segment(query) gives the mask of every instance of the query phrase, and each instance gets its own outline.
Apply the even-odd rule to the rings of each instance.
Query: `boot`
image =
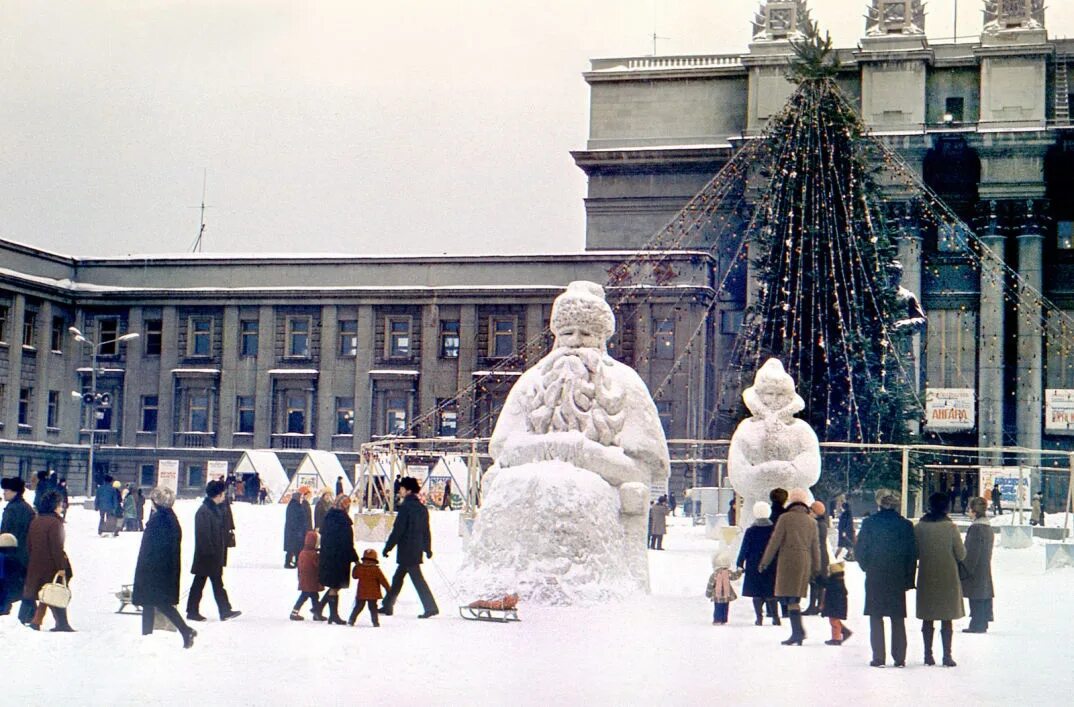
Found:
[[[792,633],[789,638],[781,642],[782,645],[794,645],[801,646],[803,640],[806,636],[803,628],[800,610],[790,609],[789,616],[792,627]]]
[[[760,626],[763,624],[763,617],[762,613],[763,603],[764,603],[762,598],[754,597],[752,602],[755,613],[755,625]]]
[[[957,663],[953,660],[951,651],[952,647],[953,632],[953,628],[950,622],[944,622],[941,626],[940,634],[943,652],[942,665],[946,667],[956,667]]]
[[[844,642],[850,638],[854,633],[844,625],[842,628],[842,642]]]
[[[293,610],[290,615],[290,621],[304,621],[304,617],[301,616],[297,610]]]
[[[766,602],[768,614],[772,620],[772,624],[777,626],[781,625],[778,606],[776,600],[770,600]]]
[[[359,613],[359,607],[356,603],[350,614],[349,618],[347,622],[349,626],[354,626],[357,620]]]
[[[922,631],[924,650],[924,663],[927,667],[936,665],[932,650],[934,634],[934,628],[931,622],[925,622],[922,626]]]
[[[338,608],[339,596],[328,596],[326,600],[329,608],[329,614],[328,623],[334,625],[346,625],[346,622],[342,620],[338,613]]]
[[[66,608],[52,608],[56,622],[56,626],[50,631],[55,632],[76,632],[69,623]]]
[[[312,608],[311,613],[312,617],[315,622],[322,622],[327,620],[323,615],[323,611],[325,604],[324,600],[319,599],[315,596],[312,602]],[[327,600],[327,596],[323,599]]]
[[[183,645],[186,650],[192,647],[197,633],[194,629],[190,628],[189,627],[185,634],[183,634]]]
[[[39,631],[44,619],[47,608],[45,604],[41,603],[37,605],[31,620],[27,625],[34,630]]]

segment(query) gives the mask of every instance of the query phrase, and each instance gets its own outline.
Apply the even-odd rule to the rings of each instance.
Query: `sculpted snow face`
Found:
[[[605,581],[610,585],[647,588],[646,528],[650,486],[665,484],[670,470],[666,442],[655,405],[644,383],[632,369],[608,356],[605,344],[614,331],[614,317],[599,284],[574,281],[554,303],[550,326],[556,338],[553,350],[519,378],[509,394],[490,441],[490,453],[496,461],[483,480],[485,501],[470,544],[467,570],[509,569],[522,578],[538,567],[562,567],[561,585],[569,577],[586,577],[586,582]],[[534,485],[532,475],[562,470],[565,465],[600,478],[615,501],[611,518],[579,518],[576,524],[595,523],[616,527],[614,544],[602,539],[595,548],[582,528],[574,537],[555,531],[566,545],[558,548],[560,563],[548,563],[543,558],[502,552],[507,532],[508,513],[485,513],[509,496],[516,501],[514,516],[553,527],[543,515],[557,513],[535,489],[547,487],[547,478]],[[570,566],[582,557],[604,569],[580,573]],[[593,509],[608,508],[604,498],[593,498]],[[485,557],[487,547],[499,546],[498,557]],[[548,577],[532,579],[534,585],[549,586]],[[570,602],[571,591],[549,603]],[[581,484],[579,493],[590,493],[591,485]],[[546,591],[528,598],[551,599]],[[502,588],[503,578],[490,583]],[[579,592],[574,596],[591,596],[593,592]],[[517,587],[526,599],[526,586]],[[518,565],[507,569],[504,562]]]
[[[807,489],[820,478],[820,456],[818,439],[809,424],[793,416],[805,407],[803,399],[795,392],[793,379],[786,373],[780,361],[774,358],[768,360],[757,372],[753,386],[743,391],[743,399],[752,416],[741,421],[732,437],[729,455],[729,481],[744,501],[740,525],[744,527],[753,523],[752,508],[756,501],[768,501],[770,491],[778,487],[787,490],[800,487]]]

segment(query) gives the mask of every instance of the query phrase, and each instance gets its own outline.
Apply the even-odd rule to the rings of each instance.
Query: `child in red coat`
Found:
[[[306,533],[303,550],[299,554],[297,563],[298,587],[301,593],[291,612],[290,619],[294,621],[304,620],[299,612],[306,600],[310,598],[312,605],[312,616],[315,621],[326,621],[322,614],[323,604],[319,598],[319,594],[324,588],[319,582],[318,576],[319,566],[319,557],[317,548],[318,538],[318,532],[310,530]]]
[[[357,580],[356,601],[348,622],[353,627],[365,604],[369,606],[373,627],[379,627],[379,620],[377,602],[382,598],[381,587],[388,590],[390,586],[379,566],[377,551],[373,549],[366,549],[362,555],[361,563],[355,565],[351,576]]]

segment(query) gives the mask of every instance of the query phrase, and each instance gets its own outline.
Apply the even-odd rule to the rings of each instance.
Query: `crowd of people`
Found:
[[[906,592],[916,588],[916,616],[921,622],[924,665],[936,665],[933,647],[937,621],[939,625],[942,665],[953,668],[953,622],[965,616],[964,600],[969,599],[971,622],[965,633],[985,633],[993,618],[991,560],[994,536],[986,517],[987,503],[981,496],[968,499],[967,510],[973,520],[964,543],[960,532],[948,515],[949,499],[946,493],[934,493],[928,500],[928,510],[916,524],[899,515],[901,499],[897,492],[882,488],[875,495],[877,511],[865,517],[857,534],[846,498],[835,500],[840,507],[837,547],[832,557],[828,558],[828,522],[824,503],[810,500],[809,491],[774,489],[769,503],[757,502],[752,510],[756,520],[744,533],[737,561],[732,564],[726,550],[716,554],[705,595],[715,603],[713,624],[727,623],[727,604],[737,598],[730,582],[743,574],[742,594],[752,599],[756,625],[763,625],[764,610],[778,626],[781,612],[791,622],[791,634],[782,644],[800,646],[806,637],[802,617],[818,613],[829,620],[831,637],[824,643],[839,647],[854,633],[842,623],[847,620],[846,562],[856,561],[865,574],[864,614],[869,618],[873,668],[886,665],[888,644],[883,621],[887,618],[891,633],[890,654],[896,668],[907,665]],[[811,598],[806,610],[801,605],[807,594]]]

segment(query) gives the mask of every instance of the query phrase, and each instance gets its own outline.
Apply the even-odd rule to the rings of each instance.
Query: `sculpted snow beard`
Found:
[[[578,431],[591,440],[605,446],[618,446],[618,437],[623,425],[624,390],[606,371],[603,352],[594,348],[557,348],[539,364],[540,381],[527,393],[532,411],[528,416],[530,431],[535,434],[546,434],[550,432]]]

